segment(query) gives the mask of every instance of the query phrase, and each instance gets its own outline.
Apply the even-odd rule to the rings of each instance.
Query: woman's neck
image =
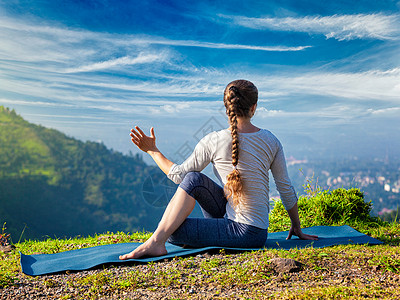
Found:
[[[239,133],[251,133],[259,131],[260,129],[252,124],[250,120],[250,118],[247,118],[237,117],[237,129]]]

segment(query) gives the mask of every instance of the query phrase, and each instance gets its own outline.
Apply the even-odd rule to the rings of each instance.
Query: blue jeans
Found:
[[[185,177],[179,186],[197,201],[201,208],[204,218],[187,218],[182,224],[171,236],[167,241],[176,245],[185,245],[193,247],[199,247],[214,246],[240,248],[260,248],[264,246],[267,238],[267,229],[263,229],[250,225],[239,223],[225,218],[226,206],[227,201],[224,194],[223,188],[221,187],[204,174],[197,172],[189,172]]]

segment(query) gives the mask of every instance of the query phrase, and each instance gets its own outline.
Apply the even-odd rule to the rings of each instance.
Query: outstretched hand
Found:
[[[150,136],[148,136],[137,126],[135,126],[135,129],[131,129],[131,133],[130,134],[132,142],[141,150],[145,152],[158,150],[155,142],[156,140],[153,126],[150,130]]]
[[[294,235],[298,237],[303,240],[318,240],[318,236],[316,235],[312,235],[304,234],[301,230],[301,228],[295,228],[292,226],[289,231],[289,233],[287,239],[288,241]]]

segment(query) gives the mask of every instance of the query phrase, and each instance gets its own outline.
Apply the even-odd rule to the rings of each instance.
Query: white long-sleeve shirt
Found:
[[[244,203],[234,207],[230,198],[226,206],[226,213],[225,217],[237,222],[255,226],[264,229],[268,228],[270,207],[269,202],[269,170],[271,170],[279,193],[284,206],[288,210],[294,206],[297,201],[297,197],[288,175],[283,149],[281,144],[277,138],[268,130],[262,129],[253,133],[239,133],[239,161],[237,167],[240,173],[242,179],[244,195]],[[223,187],[227,180],[227,175],[231,173],[234,168],[232,164],[232,139],[230,129],[225,129],[220,131],[212,132],[201,139],[188,159],[186,159],[181,165],[175,164],[171,167],[167,177],[178,184],[181,182],[186,174],[191,171],[202,171],[211,161],[214,172]]]

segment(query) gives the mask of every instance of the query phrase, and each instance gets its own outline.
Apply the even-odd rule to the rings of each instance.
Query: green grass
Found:
[[[399,293],[380,287],[380,278],[383,274],[394,277],[399,276],[398,264],[399,254],[398,247],[385,245],[381,246],[352,245],[350,246],[338,246],[320,249],[309,248],[305,249],[293,249],[288,251],[272,250],[248,252],[237,255],[225,255],[217,258],[211,257],[199,260],[194,257],[174,259],[168,269],[159,268],[161,263],[148,264],[144,272],[134,268],[123,276],[117,276],[112,273],[112,269],[106,269],[95,274],[88,275],[78,280],[71,280],[68,284],[77,290],[82,299],[96,299],[99,295],[118,294],[124,291],[146,290],[150,292],[165,288],[190,290],[192,288],[198,289],[205,287],[209,290],[213,289],[216,296],[226,289],[236,288],[247,292],[247,299],[265,298],[265,293],[258,290],[260,286],[267,286],[278,278],[282,291],[270,291],[270,298],[295,299],[352,299],[363,298],[367,295],[371,298],[381,298],[390,297]],[[269,259],[274,257],[291,258],[305,262],[307,266],[305,271],[295,274],[287,274],[279,276],[269,269]],[[363,278],[369,276],[364,272],[358,277],[346,279],[346,269],[373,269],[374,265],[380,274],[371,276],[364,283]],[[338,261],[342,263],[344,275],[340,277],[341,281],[335,282],[325,281],[327,274],[341,270]],[[320,283],[316,286],[309,286],[310,282]],[[190,293],[181,299],[190,298]],[[290,285],[290,291],[284,291]]]
[[[325,286],[311,287],[306,291],[307,282],[324,282],[324,274],[334,272],[338,265],[344,266],[344,270],[353,269],[378,270],[380,274],[391,274],[398,277],[400,273],[400,246],[398,241],[394,239],[387,244],[375,246],[361,245],[350,245],[321,248],[292,249],[288,251],[276,250],[271,250],[248,252],[237,255],[227,254],[220,256],[211,256],[200,260],[195,257],[177,258],[172,261],[173,266],[165,269],[159,267],[160,263],[151,263],[146,266],[146,273],[134,268],[123,276],[117,276],[112,273],[112,269],[107,269],[83,277],[78,280],[72,279],[67,284],[76,290],[82,299],[95,299],[100,295],[105,295],[141,289],[149,291],[170,287],[174,288],[183,286],[187,291],[192,287],[206,286],[215,289],[216,296],[228,286],[250,291],[248,299],[264,298],[253,287],[276,280],[277,275],[268,268],[268,260],[275,257],[293,258],[307,264],[306,271],[301,272],[301,281],[297,277],[293,280],[293,275],[285,275],[279,278],[282,285],[295,282],[299,286],[290,292],[278,291],[270,295],[284,299],[322,299],[357,298],[366,293],[372,298],[386,297],[389,291],[378,289],[379,274],[371,279],[371,283],[367,284],[357,283],[357,278],[351,283],[354,287],[338,286],[333,282]],[[11,253],[2,255],[0,263],[0,287],[5,288],[18,282],[20,272],[18,251],[28,254],[39,253],[52,253],[103,244],[107,244],[119,242],[143,241],[151,235],[147,233],[136,233],[130,236],[123,233],[108,233],[91,237],[70,239],[49,239],[45,241],[28,241],[16,244],[16,249]],[[50,278],[45,281],[45,286],[51,288],[58,284]],[[396,230],[400,232],[400,224],[388,224],[390,231]],[[76,299],[76,292],[68,297],[64,295],[65,299]],[[31,281],[36,278],[28,277]]]
[[[108,232],[104,234],[86,237],[79,237],[66,239],[48,238],[47,240],[41,241],[30,240],[14,244],[15,248],[11,253],[4,253],[0,252],[0,288],[3,288],[13,284],[17,280],[17,276],[21,271],[19,261],[19,252],[26,254],[51,254],[71,250],[78,249],[107,244],[131,242],[142,242],[148,239],[152,233],[138,232],[131,234],[127,234],[122,232],[114,233]]]
[[[163,267],[164,262],[147,264],[142,268],[132,268],[121,275],[114,274],[111,267],[83,277],[69,280],[68,285],[76,292],[64,295],[62,299],[95,299],[101,296],[113,295],[140,290],[154,292],[168,288],[174,291],[182,291],[178,298],[184,299],[194,297],[190,291],[212,291],[215,298],[224,298],[229,291],[234,290],[240,293],[240,298],[247,299],[277,298],[284,299],[359,299],[368,297],[374,299],[394,299],[400,297],[397,286],[400,281],[400,224],[384,222],[369,215],[371,206],[363,201],[363,194],[356,189],[330,191],[319,191],[310,197],[300,197],[299,202],[299,212],[303,226],[347,224],[362,232],[384,241],[383,245],[370,246],[366,245],[345,245],[323,248],[312,248],[284,250],[263,250],[238,254],[229,254],[221,250],[221,255],[207,256],[201,259],[194,257],[176,258],[169,262],[167,268]],[[143,232],[131,234],[107,232],[101,235],[63,239],[48,238],[44,241],[27,241],[15,244],[15,250],[7,254],[0,254],[0,288],[5,288],[17,283],[21,275],[19,263],[19,250],[25,254],[44,253],[52,253],[92,246],[124,242],[145,241],[152,234]],[[305,269],[295,274],[276,274],[270,269],[268,260],[275,257],[293,258],[305,264]],[[275,230],[285,230],[291,225],[282,204],[277,202],[270,216],[271,227]],[[43,283],[46,288],[56,288],[58,283],[50,277]]]

